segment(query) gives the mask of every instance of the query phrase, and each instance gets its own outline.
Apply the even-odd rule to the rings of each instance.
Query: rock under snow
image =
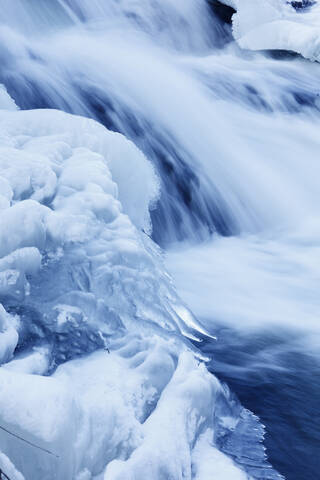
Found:
[[[111,133],[94,121],[56,111],[0,111],[0,180],[1,188],[0,233],[0,439],[1,448],[0,464],[13,479],[23,479],[10,462],[14,463],[26,478],[48,480],[91,479],[98,475],[106,480],[163,478],[207,480],[207,475],[198,460],[204,456],[209,463],[224,462],[231,479],[247,478],[229,458],[218,452],[216,441],[219,418],[214,414],[223,397],[228,404],[227,392],[199,359],[197,352],[180,332],[192,338],[197,330],[197,323],[178,298],[163,265],[160,251],[144,232],[150,228],[149,209],[158,197],[158,181],[152,167],[143,155],[121,135]],[[235,412],[229,409],[224,414],[237,422],[238,406]]]
[[[233,16],[233,34],[235,39],[240,46],[245,49],[256,50],[283,50],[292,51],[302,55],[306,58],[312,60],[320,61],[320,4],[316,1],[305,1],[297,2],[281,0],[222,0],[223,3],[234,8],[236,12]]]

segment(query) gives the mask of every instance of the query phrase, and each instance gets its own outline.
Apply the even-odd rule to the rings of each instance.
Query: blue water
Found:
[[[270,463],[288,480],[315,480],[320,478],[320,417],[319,413],[320,401],[320,360],[307,352],[290,352],[287,348],[287,342],[294,340],[292,333],[286,332],[280,336],[266,332],[255,335],[240,334],[234,330],[226,328],[217,328],[217,334],[218,338],[217,342],[205,341],[202,349],[205,354],[213,355],[214,359],[210,363],[210,369],[235,392],[242,404],[259,416],[266,429],[265,444]],[[267,362],[263,365],[255,365],[254,359],[270,348],[278,350],[277,368]]]

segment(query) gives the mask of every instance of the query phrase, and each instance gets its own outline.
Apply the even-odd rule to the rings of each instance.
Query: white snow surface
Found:
[[[233,15],[233,34],[236,41],[242,48],[252,50],[286,50],[295,52],[310,60],[316,61],[320,61],[320,5],[318,1],[305,8],[296,9],[288,2],[284,0],[222,0],[222,2],[236,9],[236,14]]]
[[[218,471],[224,464],[230,479],[248,478],[233,462],[217,449],[215,441],[217,416],[213,414],[222,396],[227,404],[227,391],[198,358],[196,350],[181,336],[181,330],[192,336],[196,329],[195,320],[179,300],[164,269],[159,250],[141,229],[149,229],[149,208],[158,196],[158,180],[147,159],[121,135],[109,132],[94,121],[52,110],[20,111],[4,111],[0,111],[0,183],[1,187],[0,238],[0,395],[0,465],[12,480],[25,478],[47,480],[87,480],[97,476],[106,480],[177,479],[209,480],[213,471],[201,465],[203,457]]]

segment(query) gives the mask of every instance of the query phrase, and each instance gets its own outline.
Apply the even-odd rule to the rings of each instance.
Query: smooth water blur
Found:
[[[273,462],[289,480],[314,479],[318,467],[317,445],[320,441],[319,427],[314,420],[318,401],[317,376],[320,327],[318,286],[320,278],[319,223],[320,194],[319,183],[320,66],[290,54],[252,53],[242,51],[233,43],[230,27],[215,16],[205,0],[15,0],[0,0],[0,80],[21,108],[56,108],[97,119],[110,129],[122,132],[136,143],[156,165],[161,181],[161,198],[152,214],[153,237],[161,246],[174,248],[167,259],[179,291],[208,331],[218,334],[218,342],[203,343],[203,351],[214,355],[212,369],[231,384],[245,405],[260,415],[268,427],[267,446]]]
[[[320,197],[317,180],[320,169],[317,154],[319,146],[317,122],[319,118],[318,79],[319,67],[302,60],[274,60],[261,55],[244,54],[228,43],[230,35],[220,21],[213,18],[204,0],[173,4],[168,0],[164,3],[145,1],[145,9],[138,2],[98,2],[102,13],[89,2],[67,3],[59,2],[50,11],[60,15],[64,4],[64,17],[71,25],[73,16],[78,17],[71,28],[65,28],[65,22],[55,24],[60,27],[44,38],[45,23],[40,21],[35,35],[24,35],[20,22],[16,29],[0,28],[2,66],[0,78],[21,108],[53,107],[96,118],[109,128],[122,132],[136,143],[157,166],[163,182],[163,192],[157,209],[153,214],[154,238],[162,245],[185,238],[204,239],[214,232],[227,235],[243,232],[253,232],[295,224],[296,219],[318,208]],[[37,12],[40,17],[51,18],[45,5],[40,2]],[[27,19],[34,20],[34,5],[27,3],[30,13]],[[2,11],[3,23],[6,11],[10,21],[13,16],[9,8]],[[167,17],[159,15],[167,7]],[[227,46],[221,49],[221,38]]]
[[[319,227],[316,221],[312,224],[300,221],[300,226],[304,233],[293,232],[289,235],[279,232],[275,234],[245,235],[228,238],[217,238],[209,242],[195,246],[179,245],[168,254],[168,264],[174,275],[178,288],[182,290],[190,305],[209,329],[212,318],[217,322],[249,332],[264,329],[271,330],[277,329],[279,334],[289,328],[300,333],[301,339],[312,336],[313,342],[317,340],[320,348],[320,324],[319,320],[320,298],[318,294],[318,288],[320,280],[320,234]],[[197,279],[195,287],[194,279]]]
[[[225,328],[219,329],[217,324],[216,329],[218,340],[217,345],[207,344],[203,346],[203,352],[214,357],[209,367],[221,380],[226,381],[244,405],[255,412],[266,427],[265,444],[270,462],[279,471],[283,473],[288,480],[315,480],[319,475],[319,440],[320,424],[319,415],[320,393],[319,389],[320,375],[320,367],[319,348],[316,357],[305,342],[300,343],[300,338],[290,331],[283,331],[281,335],[272,331],[253,334],[240,334],[237,330]],[[300,345],[300,349],[295,350],[289,347],[291,342]]]
[[[246,236],[227,238],[218,238],[204,245],[178,247],[167,254],[167,265],[172,274],[179,293],[187,302],[206,330],[218,337],[216,343],[205,340],[201,348],[206,355],[213,357],[209,367],[222,380],[226,381],[245,406],[255,412],[266,427],[266,446],[270,461],[289,480],[312,480],[318,477],[319,457],[320,426],[318,413],[320,402],[320,325],[319,321],[320,299],[318,292],[320,277],[319,267],[320,263],[319,229],[317,223],[306,224],[300,221],[301,232],[294,232],[290,235]]]

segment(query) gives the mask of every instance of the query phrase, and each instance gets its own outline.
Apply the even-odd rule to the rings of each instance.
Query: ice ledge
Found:
[[[232,16],[234,38],[242,48],[252,50],[285,50],[295,52],[312,61],[320,61],[320,6],[318,2],[292,2],[280,0],[222,0],[222,3],[234,8],[237,12]]]

